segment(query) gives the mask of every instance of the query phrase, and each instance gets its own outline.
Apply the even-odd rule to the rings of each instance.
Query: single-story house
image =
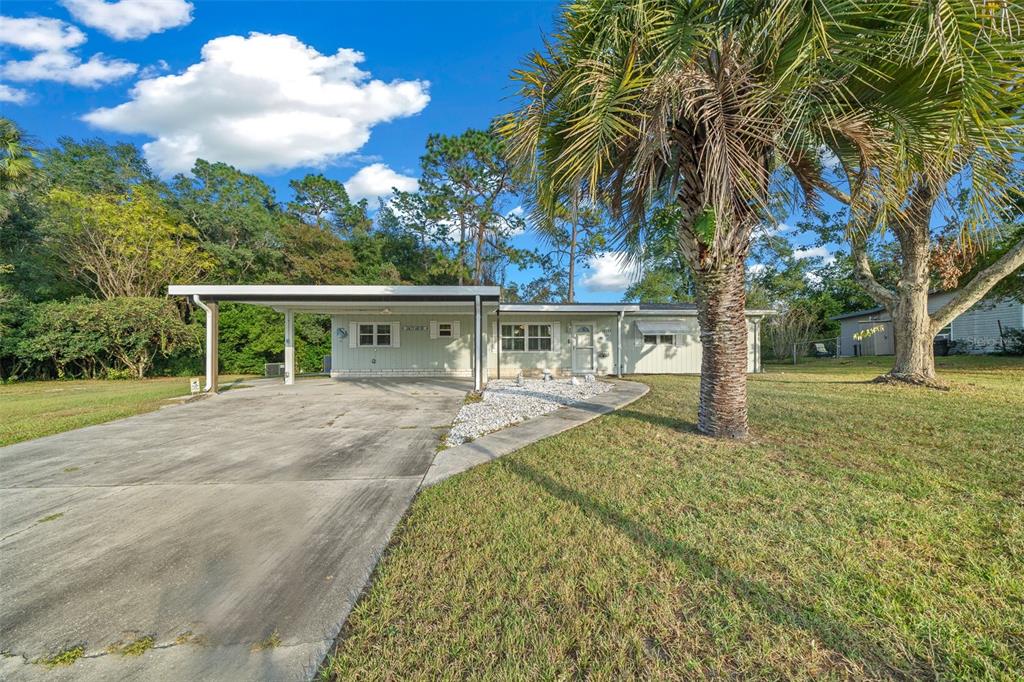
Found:
[[[1024,329],[1024,303],[1013,299],[994,301],[981,300],[950,323],[935,336],[941,342],[962,344],[964,350],[971,353],[987,353],[1002,350],[1002,341],[1005,329]],[[882,306],[870,309],[851,312],[831,318],[840,322],[839,356],[876,355],[894,355],[896,340],[890,315]],[[951,300],[955,291],[945,292],[934,292],[929,295],[928,308],[931,314]],[[879,331],[859,340],[854,337],[859,331],[881,327]]]
[[[218,303],[232,301],[271,307],[285,314],[283,337],[286,383],[294,382],[294,315],[299,312],[330,315],[332,347],[330,370],[331,377],[410,376],[471,376],[479,389],[489,377],[513,377],[521,371],[527,376],[549,372],[555,375],[620,375],[638,373],[699,374],[701,366],[701,344],[695,306],[627,303],[526,304],[501,302],[500,286],[346,286],[324,285],[171,285],[169,295],[190,297],[207,312],[207,390],[216,390],[218,318]],[[760,371],[760,326],[768,310],[747,310],[748,372]]]

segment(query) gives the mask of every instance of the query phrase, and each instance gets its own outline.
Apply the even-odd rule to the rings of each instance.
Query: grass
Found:
[[[351,614],[340,643],[322,673],[340,679],[704,679],[1017,679],[1024,666],[1024,366],[1019,358],[939,358],[940,371],[954,390],[945,392],[864,383],[886,369],[886,359],[828,360],[771,369],[748,383],[754,441],[742,444],[715,442],[694,433],[698,377],[641,377],[652,388],[648,396],[622,410],[456,477],[421,493],[400,525],[372,585]]]
[[[35,660],[33,663],[44,666],[48,668],[52,668],[72,665],[85,654],[84,646],[79,645],[62,651],[49,657],[43,657]]]
[[[189,379],[180,377],[137,380],[80,380],[24,382],[0,385],[0,446],[62,432],[154,410],[166,404],[166,399],[186,395],[190,393]]]
[[[250,651],[254,653],[279,647],[282,643],[282,641],[277,631],[275,629],[266,639],[253,643],[250,648]]]
[[[155,646],[155,638],[151,635],[144,635],[126,643],[122,642],[118,642],[107,647],[107,652],[111,654],[117,654],[127,657],[135,657],[140,656]]]

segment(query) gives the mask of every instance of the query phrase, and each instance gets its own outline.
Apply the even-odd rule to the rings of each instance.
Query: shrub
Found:
[[[177,310],[171,302],[163,299],[126,297],[101,300],[80,297],[66,301],[47,302],[33,306],[19,333],[19,341],[15,350],[20,359],[34,363],[41,369],[49,368],[56,377],[115,377],[126,374],[142,379],[149,371],[156,357],[165,357],[179,350],[198,347],[198,341],[193,330],[182,322]]]
[[[269,308],[235,303],[223,303],[220,309],[220,322],[219,354],[221,371],[233,374],[263,374],[265,363],[283,361],[284,333],[284,314]],[[320,371],[323,357],[331,352],[330,317],[326,315],[298,314],[295,320],[296,362],[298,371]]]
[[[1003,329],[1003,339],[1005,344],[1006,352],[1011,355],[1024,355],[1024,329],[1010,328]]]
[[[791,357],[794,345],[799,345],[802,349],[800,353],[805,353],[807,344],[814,336],[818,321],[814,315],[802,307],[792,307],[778,315],[768,318],[763,329],[765,337],[765,345],[771,351],[773,359],[782,360]]]

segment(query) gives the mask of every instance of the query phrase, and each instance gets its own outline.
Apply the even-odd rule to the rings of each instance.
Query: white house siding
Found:
[[[626,314],[622,327],[622,352],[623,374],[700,374],[702,357],[698,323],[695,315],[671,316],[638,316]],[[559,340],[557,349],[550,351],[501,351],[501,377],[511,377],[521,371],[526,375],[536,375],[548,370],[557,375],[567,375],[572,373],[572,347],[569,342],[573,324],[591,323],[595,326],[596,373],[600,375],[615,374],[616,355],[615,350],[617,316],[605,316],[590,314],[556,315],[549,314],[503,313],[501,317],[502,324],[548,324],[557,325]],[[687,331],[677,334],[673,345],[645,345],[635,324],[637,320],[652,321],[682,321]],[[497,321],[492,318],[489,324],[491,342],[488,346],[487,366],[491,377],[497,376]],[[756,371],[758,347],[757,326],[753,320],[748,320],[748,372]]]
[[[1001,323],[1004,330],[1011,328],[1024,329],[1024,304],[1014,300],[1003,300],[995,303],[979,303],[953,321],[950,332],[951,341],[959,341],[968,345],[968,351],[982,353],[1002,350],[999,327]]]
[[[970,352],[982,353],[1000,350],[999,322],[1006,328],[1024,328],[1024,304],[1014,300],[1004,300],[997,303],[981,301],[956,318],[950,326],[950,340],[966,343]],[[864,355],[892,354],[894,349],[890,317],[885,310],[841,320],[840,356],[854,356],[854,346],[860,343],[860,353]],[[882,352],[875,353],[880,342],[873,337],[857,342],[852,335],[861,329],[876,324],[885,325],[886,329],[882,334],[890,336],[891,341],[883,341],[880,345]],[[928,313],[933,313],[950,300],[955,292],[943,292],[929,296]]]
[[[553,349],[549,351],[510,351],[504,350],[500,351],[501,374],[503,378],[513,377],[521,371],[527,376],[542,374],[546,369],[555,375],[568,375],[572,373],[572,347],[570,340],[574,324],[589,324],[594,326],[595,360],[595,373],[601,375],[614,374],[614,348],[617,317],[592,313],[565,315],[518,313],[501,313],[500,318],[501,324],[543,324],[553,326],[557,341],[553,338]],[[488,322],[489,339],[486,365],[490,378],[498,375],[498,319],[492,314]]]
[[[472,376],[472,343],[473,315],[438,312],[439,313],[379,315],[351,313],[332,315],[332,377],[355,376],[394,376],[439,375]],[[350,347],[350,330],[353,323],[395,324],[399,326],[398,347],[380,348]],[[431,321],[444,322],[459,322],[459,337],[430,339]],[[345,331],[345,339],[339,335],[339,328]]]
[[[381,315],[353,313],[332,314],[332,376],[472,376],[473,316],[464,314],[454,315],[449,312]],[[544,324],[553,326],[553,349],[549,351],[501,351],[501,377],[513,377],[521,371],[528,376],[541,374],[545,369],[563,377],[572,373],[572,345],[570,341],[574,324],[594,325],[594,352],[595,370],[598,375],[615,374],[617,314],[560,314],[502,313],[500,319],[503,324]],[[695,315],[673,316],[634,316],[626,314],[622,327],[622,360],[624,373],[677,374],[700,374],[701,350],[697,321]],[[350,347],[351,329],[360,323],[393,324],[398,328],[398,346],[385,348]],[[675,345],[645,346],[635,324],[637,320],[656,321],[682,320],[688,331],[675,335]],[[490,313],[484,326],[485,370],[491,378],[498,376],[498,317]],[[430,339],[431,322],[459,321],[459,337]],[[755,323],[748,319],[748,371],[755,372],[758,347]],[[344,338],[338,333],[344,329]]]
[[[699,327],[696,316],[671,317],[635,316],[626,316],[624,323],[623,340],[624,373],[660,374],[699,374],[701,370],[702,352]],[[636,327],[637,320],[650,321],[681,321],[686,331],[675,334],[675,344],[670,346],[665,344],[651,345],[643,343],[643,336]],[[748,372],[756,372],[758,348],[758,329],[755,321],[747,318]]]

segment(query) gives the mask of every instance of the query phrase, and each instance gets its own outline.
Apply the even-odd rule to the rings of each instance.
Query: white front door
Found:
[[[572,373],[577,374],[593,373],[595,369],[595,324],[591,322],[579,322],[571,324],[572,366]]]

